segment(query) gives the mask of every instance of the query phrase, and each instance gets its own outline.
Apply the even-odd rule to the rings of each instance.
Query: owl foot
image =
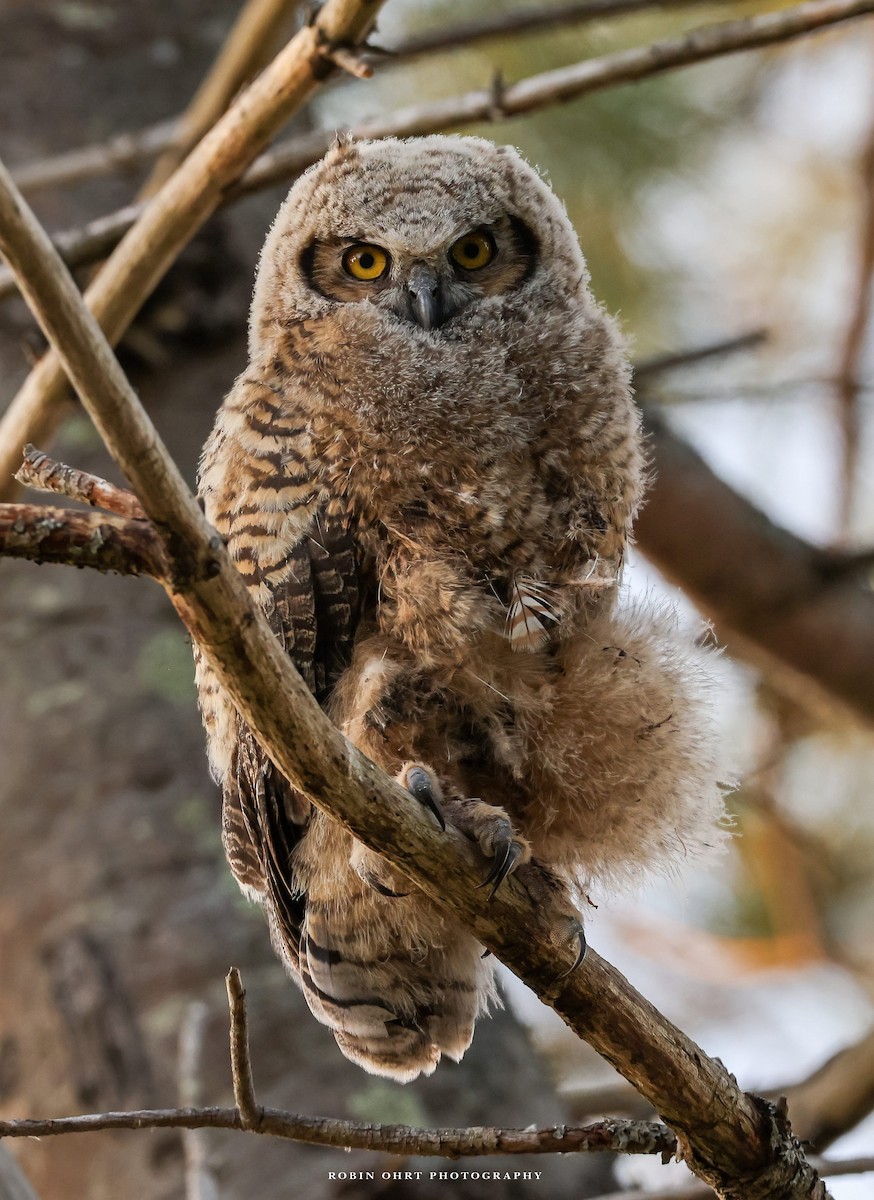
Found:
[[[403,786],[425,807],[435,816],[442,830],[446,830],[446,823],[440,805],[443,798],[440,786],[435,776],[427,767],[417,763],[406,763],[396,777],[399,783]]]
[[[448,807],[451,818],[463,832],[477,842],[483,854],[492,860],[491,868],[478,887],[482,889],[491,885],[488,900],[493,898],[501,884],[507,876],[530,859],[530,848],[527,841],[517,834],[506,812],[501,808],[490,805],[476,798],[453,801]]]

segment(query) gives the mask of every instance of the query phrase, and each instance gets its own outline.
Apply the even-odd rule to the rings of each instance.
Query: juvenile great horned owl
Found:
[[[203,456],[201,483],[207,513],[301,674],[344,734],[431,808],[472,836],[490,861],[483,871],[492,888],[534,856],[560,895],[630,875],[711,840],[719,808],[711,752],[696,715],[699,685],[665,631],[643,614],[615,614],[617,583],[642,481],[641,440],[622,343],[588,290],[585,262],[564,210],[546,184],[512,149],[471,138],[340,143],[293,187],[263,248],[251,316],[249,365],[227,397]],[[265,906],[274,944],[317,1018],[331,1027],[343,1053],[372,1072],[406,1081],[433,1070],[442,1053],[458,1060],[471,1041],[475,1019],[493,999],[492,966],[473,937],[292,789],[275,770],[201,661],[198,682],[213,769],[223,788],[223,836],[232,871],[245,892]],[[564,940],[582,932],[569,905]]]

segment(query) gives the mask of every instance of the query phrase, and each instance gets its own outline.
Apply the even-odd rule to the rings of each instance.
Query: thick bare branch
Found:
[[[236,100],[144,210],[135,228],[125,237],[87,291],[87,301],[112,343],[122,335],[147,297],[179,253],[220,202],[226,187],[238,178],[284,122],[335,68],[325,55],[339,45],[354,45],[367,37],[383,0],[327,0],[312,24],[303,28]],[[21,446],[28,442],[44,444],[59,421],[58,405],[68,386],[57,355],[50,351],[34,369],[0,422],[0,487],[7,496]]]
[[[171,600],[220,682],[279,770],[316,805],[400,869],[438,905],[457,917],[651,1101],[677,1135],[684,1160],[726,1200],[826,1200],[828,1193],[792,1137],[780,1110],[742,1092],[733,1077],[639,995],[622,975],[593,952],[577,971],[574,949],[556,939],[560,915],[534,900],[519,879],[513,879],[487,903],[479,889],[482,857],[455,828],[438,831],[410,795],[352,746],[328,720],[276,639],[190,493],[67,272],[4,168],[0,168],[0,244],[36,315],[107,444],[131,482],[174,564]]]
[[[160,581],[169,578],[170,566],[152,526],[146,521],[132,521],[110,514],[74,511],[70,509],[26,504],[0,505],[0,556],[24,558],[37,563],[57,563],[79,567],[90,567],[103,572],[150,576]]]
[[[872,666],[874,662],[874,594],[860,587],[832,557],[770,522],[762,512],[718,478],[689,445],[673,434],[665,422],[652,413],[646,413],[655,468],[654,481],[635,530],[639,547],[669,578],[680,585],[744,655],[762,667],[805,706],[834,708],[835,703],[867,723],[874,721]]]
[[[712,1200],[714,1191],[706,1186],[698,1184],[690,1186],[685,1184],[681,1187],[656,1191],[632,1189],[600,1195],[594,1200]],[[812,1160],[821,1174],[826,1178],[846,1177],[874,1171],[874,1157],[869,1156],[843,1160]]]
[[[355,136],[371,138],[406,137],[450,130],[474,123],[487,123],[523,115],[596,92],[722,56],[794,39],[835,23],[874,12],[874,0],[815,0],[795,8],[744,20],[703,26],[684,36],[582,62],[561,70],[542,73],[501,89],[499,105],[492,87],[430,104],[412,106],[359,122],[350,130]],[[220,202],[224,203],[294,177],[324,154],[335,136],[335,130],[322,130],[285,142],[260,158],[239,182],[227,189]],[[101,257],[128,232],[142,213],[142,207],[133,205],[95,220],[81,229],[59,233],[54,240],[65,262],[74,267]],[[10,494],[2,482],[6,474],[6,447],[13,432],[21,445],[26,440],[45,442],[52,429],[50,421],[31,432],[21,392],[9,410],[18,417],[0,420],[0,499]],[[0,268],[0,299],[17,290],[11,273]]]

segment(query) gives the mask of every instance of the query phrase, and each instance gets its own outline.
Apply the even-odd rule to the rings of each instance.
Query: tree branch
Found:
[[[281,31],[293,19],[294,0],[247,0],[227,36],[218,55],[185,112],[174,125],[172,140],[163,151],[141,193],[143,197],[153,195],[166,181],[201,137],[210,129],[232,101],[235,95],[263,64],[272,46],[277,42]]]
[[[250,1056],[245,992],[238,969],[234,967],[227,973],[226,982],[230,1013],[230,1053],[234,1094],[242,1128],[257,1131],[264,1113],[256,1101]]]
[[[805,1159],[779,1108],[743,1093],[733,1077],[635,991],[624,977],[595,953],[576,971],[574,950],[556,938],[560,915],[534,900],[520,880],[513,877],[488,903],[479,888],[483,859],[466,838],[451,826],[440,832],[408,793],[350,744],[324,714],[278,642],[190,492],[45,233],[16,190],[5,168],[0,167],[0,245],[35,313],[105,441],[132,484],[173,565],[169,597],[218,678],[280,772],[313,803],[407,875],[436,905],[454,915],[650,1100],[677,1135],[683,1159],[726,1200],[826,1200],[827,1190]]]
[[[690,1186],[685,1184],[681,1187],[655,1191],[634,1189],[600,1195],[593,1200],[713,1200],[713,1190],[704,1185],[696,1184]],[[874,1157],[870,1156],[841,1160],[811,1159],[818,1171],[826,1178],[844,1177],[874,1172]]]
[[[18,482],[33,489],[64,495],[94,507],[106,510],[126,518],[141,520],[145,518],[145,513],[133,493],[101,478],[59,463],[30,444],[24,448],[24,460],[15,477]]]
[[[260,1109],[260,1121],[250,1132],[318,1145],[367,1150],[396,1155],[458,1158],[511,1154],[591,1153],[673,1154],[677,1141],[668,1128],[658,1123],[606,1120],[583,1127],[559,1126],[535,1129],[473,1128],[420,1129],[406,1126],[361,1124],[328,1118],[306,1117],[267,1107]],[[193,1129],[219,1128],[245,1131],[240,1112],[235,1108],[205,1107],[116,1112],[47,1119],[0,1120],[0,1137],[41,1137],[115,1129],[170,1128]]]
[[[327,0],[312,23],[304,27],[237,99],[146,207],[135,228],[124,238],[86,292],[87,302],[112,343],[121,337],[150,293],[180,252],[220,202],[228,185],[238,178],[281,126],[335,69],[328,56],[337,45],[356,45],[368,36],[383,0]],[[7,495],[21,446],[28,442],[45,443],[63,416],[58,407],[67,390],[66,380],[57,355],[50,351],[36,366],[0,421],[0,497]]]
[[[102,572],[150,576],[159,581],[169,579],[171,568],[152,526],[144,521],[130,521],[114,515],[75,511],[70,509],[26,504],[0,505],[0,555],[27,559],[37,563],[57,563],[79,567],[90,567]]]
[[[874,721],[872,666],[874,662],[874,593],[863,589],[839,567],[841,561],[777,526],[712,472],[700,456],[657,415],[647,410],[645,420],[653,453],[654,479],[636,526],[636,539],[642,551],[673,581],[682,587],[747,659],[757,664],[806,707],[833,709],[836,703],[868,724]]]
[[[662,354],[636,362],[634,366],[634,382],[638,386],[655,376],[715,358],[721,357],[756,348],[767,340],[769,332],[765,329],[756,329],[732,338],[724,339],[690,350]]]
[[[537,9],[489,14],[479,20],[407,39],[387,50],[370,46],[364,52],[386,66],[402,65],[420,57],[478,44],[486,40],[583,24],[652,9],[692,8],[703,0],[580,0],[551,9]],[[117,168],[129,168],[166,150],[177,151],[182,138],[183,115],[139,131],[114,136],[104,142],[27,163],[12,171],[13,179],[23,193],[74,183],[108,173]]]
[[[839,521],[839,539],[844,542],[850,530],[859,459],[860,419],[859,410],[860,373],[870,320],[872,283],[874,279],[874,123],[872,123],[859,159],[858,176],[861,217],[853,260],[857,265],[857,274],[849,318],[840,344],[836,376],[837,413],[841,437],[842,468]]]
[[[429,104],[415,105],[359,122],[349,130],[355,137],[377,138],[416,136],[520,116],[612,87],[623,85],[718,57],[795,39],[836,23],[874,12],[874,0],[814,0],[797,7],[742,20],[703,26],[683,36],[592,59],[555,71],[546,72],[502,88],[498,105],[491,87]],[[259,158],[239,181],[226,189],[219,203],[225,203],[295,177],[325,154],[335,136],[335,130],[321,130],[286,142]],[[132,205],[99,218],[80,229],[61,232],[53,239],[64,261],[72,267],[101,258],[128,233],[143,213],[143,206]],[[6,450],[14,441],[15,451],[26,440],[46,442],[54,429],[50,419],[37,423],[27,415],[36,395],[33,373],[0,422],[0,500],[11,494],[4,484],[14,465]],[[12,274],[0,268],[0,299],[17,291]],[[57,395],[62,384],[52,376],[51,387]],[[50,386],[45,375],[39,389]]]
[[[806,1079],[784,1089],[798,1135],[820,1152],[845,1133],[854,1128],[874,1110],[874,1030],[854,1044],[843,1048]]]
[[[230,1020],[230,1061],[236,1107],[232,1109],[209,1107],[181,1107],[173,1109],[104,1113],[64,1118],[0,1121],[0,1137],[48,1136],[104,1130],[169,1127],[190,1130],[222,1128],[253,1132],[308,1143],[407,1156],[478,1157],[500,1154],[528,1154],[602,1152],[672,1156],[676,1151],[676,1139],[668,1128],[659,1122],[601,1120],[584,1127],[553,1127],[521,1129],[488,1128],[452,1129],[421,1129],[397,1125],[372,1125],[319,1117],[305,1117],[257,1104],[250,1063],[245,995],[239,971],[232,967],[226,978]]]

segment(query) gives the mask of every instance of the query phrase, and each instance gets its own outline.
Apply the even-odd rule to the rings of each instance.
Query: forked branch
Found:
[[[0,1137],[50,1136],[113,1129],[169,1128],[194,1129],[219,1128],[247,1131],[307,1143],[405,1156],[412,1154],[453,1158],[513,1154],[608,1152],[631,1154],[656,1154],[666,1158],[676,1154],[676,1138],[663,1123],[642,1121],[601,1120],[582,1127],[432,1129],[421,1129],[407,1126],[362,1124],[336,1119],[304,1116],[258,1105],[256,1099],[249,1056],[248,1022],[244,991],[238,969],[232,967],[226,979],[230,1017],[230,1055],[235,1108],[199,1107],[106,1113],[54,1119],[0,1121]]]

